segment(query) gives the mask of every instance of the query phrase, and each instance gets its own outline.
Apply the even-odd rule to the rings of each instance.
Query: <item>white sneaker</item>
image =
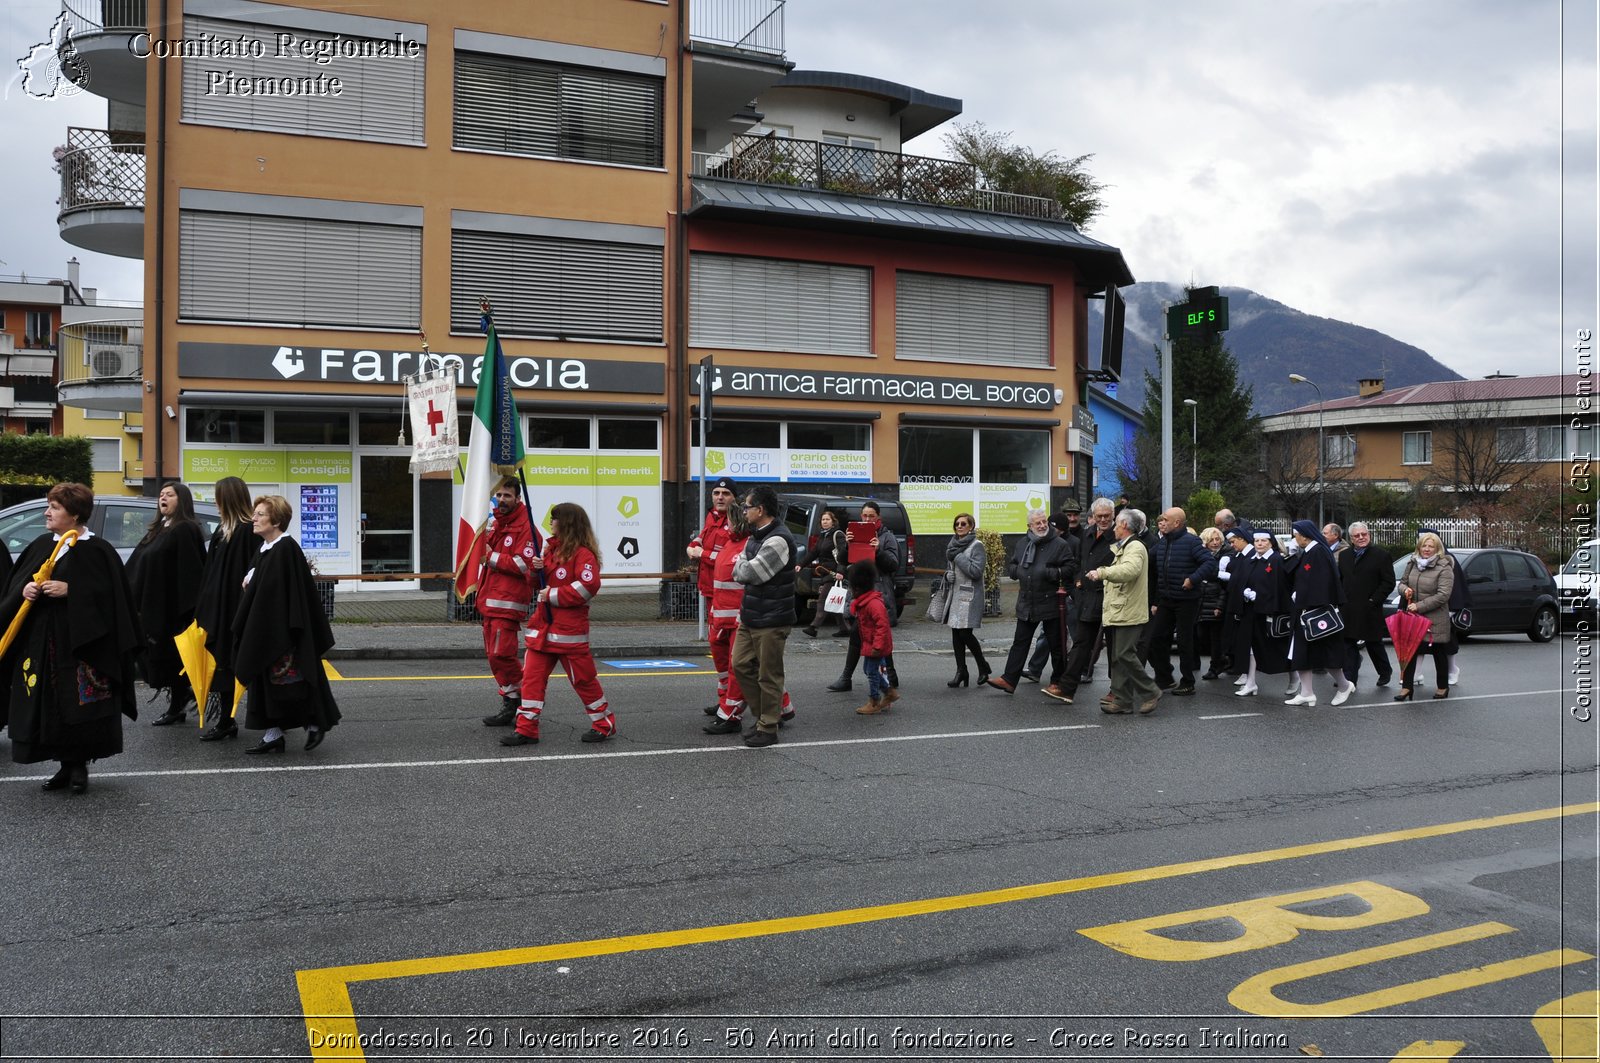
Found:
[[[1310,707],[1315,707],[1317,703],[1317,697],[1313,694],[1300,694],[1285,701],[1285,705],[1300,705]]]
[[[1253,684],[1245,686],[1235,692],[1235,696],[1239,696],[1243,697],[1250,696],[1256,696],[1259,692],[1259,687]]]
[[[1355,690],[1355,685],[1353,683],[1335,692],[1330,705],[1337,706],[1344,704]]]

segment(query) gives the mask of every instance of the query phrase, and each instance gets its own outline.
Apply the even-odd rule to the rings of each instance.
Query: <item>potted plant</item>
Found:
[[[997,617],[1001,615],[1000,600],[1000,579],[1005,570],[1006,554],[1003,537],[999,532],[992,529],[982,528],[977,532],[977,537],[983,544],[985,552],[985,566],[983,574],[985,597],[983,617]]]

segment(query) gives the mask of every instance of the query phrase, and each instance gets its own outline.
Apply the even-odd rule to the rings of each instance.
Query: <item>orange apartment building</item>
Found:
[[[964,165],[903,155],[902,142],[960,113],[960,102],[864,76],[796,71],[783,50],[783,0],[576,0],[527,6],[475,0],[394,0],[378,9],[346,0],[106,0],[89,19],[66,0],[84,88],[109,98],[107,130],[72,130],[62,165],[61,233],[70,243],[145,261],[146,307],[138,373],[84,381],[65,402],[143,411],[145,490],[177,476],[202,495],[224,474],[296,500],[300,541],[327,573],[440,571],[449,567],[456,485],[446,475],[412,475],[400,437],[403,375],[416,371],[422,340],[459,366],[458,405],[468,411],[483,342],[477,303],[491,300],[524,417],[534,502],[575,499],[595,515],[610,571],[648,573],[676,567],[688,529],[698,526],[695,365],[709,353],[719,369],[708,463],[743,479],[900,496],[942,531],[951,505],[1011,521],[1018,508],[1086,485],[1093,424],[1075,405],[1079,367],[1087,365],[1086,299],[1133,280],[1117,249],[1086,237],[1044,202],[983,192]]]

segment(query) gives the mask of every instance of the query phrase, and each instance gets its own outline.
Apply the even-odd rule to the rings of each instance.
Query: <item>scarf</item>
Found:
[[[1028,540],[1021,561],[1021,566],[1026,567],[1033,564],[1037,546],[1041,542],[1047,540],[1055,530],[1048,527],[1045,532],[1036,534],[1030,528],[1027,533]]]
[[[969,547],[975,539],[975,532],[970,532],[961,536],[952,536],[947,546],[947,560],[952,561]]]
[[[1415,560],[1416,566],[1419,570],[1424,570],[1430,567],[1437,559],[1437,554],[1430,557],[1424,558],[1419,555]]]

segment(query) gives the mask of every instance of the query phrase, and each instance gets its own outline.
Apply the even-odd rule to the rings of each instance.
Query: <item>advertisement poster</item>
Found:
[[[353,505],[354,458],[349,450],[316,450],[213,448],[186,448],[182,454],[183,478],[200,501],[215,501],[215,482],[230,475],[244,480],[253,495],[272,493],[285,495],[296,509],[289,531],[321,572],[330,575],[356,573],[357,563],[353,547],[354,527],[346,527]]]
[[[900,499],[907,512],[913,533],[920,535],[949,535],[956,514],[963,512],[976,513],[977,485],[970,482],[902,482],[900,486]],[[980,516],[979,522],[982,527],[984,522]]]
[[[1004,484],[984,483],[979,485],[979,509],[977,513],[979,527],[992,529],[1004,534],[1021,534],[1027,530],[1027,513],[1034,508],[1049,509],[1049,488],[1047,484]]]
[[[764,483],[841,481],[850,482],[870,482],[872,459],[870,451],[847,451],[829,450],[785,451],[777,448],[707,447],[705,454],[706,473],[710,477],[729,476],[739,482]],[[697,447],[691,450],[691,475],[698,477],[700,472],[700,453]]]

